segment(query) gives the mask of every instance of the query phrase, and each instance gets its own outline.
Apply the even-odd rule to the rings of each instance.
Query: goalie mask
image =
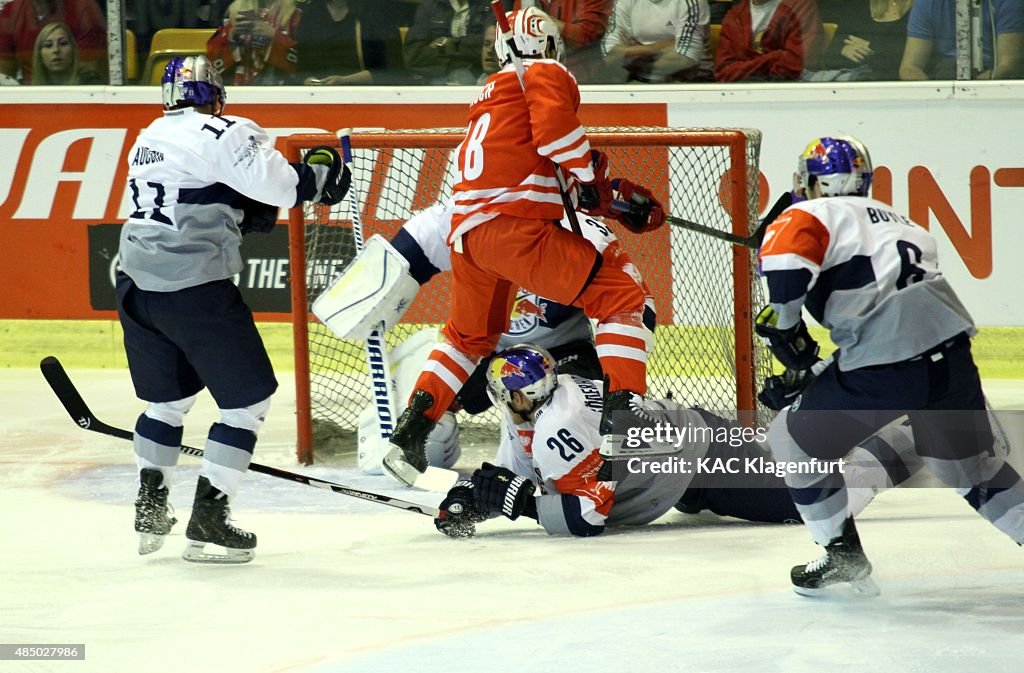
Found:
[[[179,56],[172,58],[166,67],[162,80],[162,97],[164,110],[171,110],[187,107],[213,105],[213,115],[221,115],[226,101],[226,93],[221,77],[204,54],[192,56]]]
[[[519,344],[497,353],[488,365],[486,374],[488,395],[494,404],[508,407],[512,400],[513,393],[517,391],[533,402],[532,411],[549,398],[558,386],[556,364],[549,352],[540,347],[527,344]]]
[[[822,137],[810,142],[799,158],[797,176],[797,188],[805,190],[809,198],[811,188],[817,183],[823,196],[841,196],[848,195],[867,196],[872,181],[873,171],[870,156],[862,143],[854,138],[844,137]]]
[[[556,24],[551,17],[536,7],[531,7],[508,13],[507,17],[510,25],[512,39],[521,58],[530,59],[550,58],[562,62],[564,54],[564,45]],[[512,63],[512,57],[507,40],[509,36],[502,34],[499,26],[495,47],[499,62],[503,67]]]

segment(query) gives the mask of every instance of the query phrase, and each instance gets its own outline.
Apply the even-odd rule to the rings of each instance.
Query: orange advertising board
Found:
[[[127,154],[138,133],[161,113],[159,103],[61,103],[12,103],[0,105],[0,288],[0,319],[17,318],[115,318],[113,306],[96,297],[95,286],[106,273],[101,263],[116,255],[117,227],[127,215],[126,190]],[[283,149],[282,137],[294,132],[333,131],[343,127],[402,128],[464,127],[467,106],[463,104],[307,104],[231,103],[227,112],[253,119],[278,140],[278,147]],[[580,114],[585,125],[619,126],[632,125],[665,126],[665,104],[584,105]],[[285,271],[254,263],[247,272],[259,289],[282,290],[287,280]],[[256,314],[261,320],[288,320],[287,306],[274,299]]]

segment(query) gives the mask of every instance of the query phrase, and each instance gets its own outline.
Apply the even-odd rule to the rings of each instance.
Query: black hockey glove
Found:
[[[474,506],[473,485],[471,481],[461,480],[455,483],[439,506],[439,515],[434,520],[435,526],[439,531],[452,538],[465,538],[472,537],[475,533],[475,524],[488,518],[477,511]]]
[[[809,334],[805,322],[801,320],[791,328],[785,329],[780,329],[775,326],[779,315],[769,306],[765,306],[756,317],[755,328],[756,333],[767,341],[768,347],[779,362],[789,369],[806,370],[819,360],[818,354],[819,346]]]
[[[521,515],[537,519],[536,501],[534,497],[535,487],[532,481],[521,476],[506,468],[495,466],[485,462],[480,469],[476,470],[471,477],[475,507],[478,511],[491,515],[500,514],[514,521]]]
[[[348,167],[344,165],[342,159],[337,150],[329,146],[319,146],[310,150],[305,156],[304,160],[305,164],[328,166],[329,170],[321,192],[319,203],[326,205],[335,205],[343,200],[351,184],[351,173]]]
[[[593,182],[587,183],[580,183],[578,187],[578,205],[581,210],[590,215],[598,217],[612,214],[612,208],[614,196],[611,182],[608,175],[608,159],[605,153],[595,150],[591,150],[591,157],[595,177]]]
[[[238,227],[243,235],[250,233],[269,233],[276,224],[279,213],[278,207],[262,203],[253,199],[240,195],[240,198],[236,201],[235,206],[243,210],[243,219]]]
[[[810,384],[816,378],[811,369],[799,370],[788,369],[782,374],[765,378],[763,390],[758,394],[758,400],[768,408],[777,411],[784,409],[793,403]]]
[[[636,233],[646,233],[660,228],[666,221],[666,217],[663,206],[650,190],[623,178],[617,178],[611,181],[616,194],[616,199],[613,205],[613,217],[624,224],[627,228]]]

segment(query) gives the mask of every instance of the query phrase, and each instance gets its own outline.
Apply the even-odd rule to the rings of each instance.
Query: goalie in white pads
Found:
[[[175,522],[167,502],[169,477],[178,459],[185,417],[202,389],[208,387],[222,414],[209,431],[186,537],[189,541],[183,556],[188,561],[241,563],[253,559],[257,536],[230,524],[228,499],[237,493],[277,386],[271,363],[252,316],[232,279],[244,268],[239,250],[244,233],[269,231],[276,223],[279,209],[310,201],[333,205],[343,199],[351,179],[337,152],[328,147],[313,148],[302,163],[288,164],[259,126],[245,118],[222,115],[226,94],[220,78],[205,56],[172,57],[162,78],[163,115],[142,132],[129,153],[128,183],[134,209],[121,230],[116,288],[127,360],[137,396],[149,404],[135,425],[134,448],[140,471],[140,486],[136,502],[135,529],[140,537],[139,554],[159,550]],[[206,550],[207,543],[226,549],[222,556]]]
[[[802,371],[816,363],[818,350],[800,315],[803,308],[828,330],[838,348],[836,358],[808,384],[799,400],[770,424],[769,443],[776,460],[806,463],[837,460],[878,429],[906,415],[912,427],[915,449],[929,470],[960,493],[975,510],[1018,543],[1024,543],[1024,485],[1001,451],[996,451],[979,376],[971,354],[970,338],[977,332],[970,315],[939,270],[935,239],[924,229],[885,203],[867,197],[872,177],[871,159],[864,145],[852,138],[824,137],[811,141],[798,160],[798,186],[807,200],[789,207],[768,229],[760,253],[761,268],[768,284],[769,304],[758,316],[756,330],[769,342],[772,352],[789,370]],[[863,593],[878,593],[870,577],[872,567],[862,549],[843,481],[832,474],[793,473],[787,479],[794,500],[815,541],[827,551],[821,559],[791,569],[794,591],[809,596],[835,584],[848,583]]]
[[[475,524],[500,515],[514,520],[522,516],[537,520],[550,534],[597,535],[608,526],[646,524],[675,508],[688,514],[708,510],[720,515],[762,522],[796,522],[800,519],[781,475],[769,470],[742,469],[725,474],[705,472],[695,466],[700,459],[706,465],[725,464],[762,466],[771,459],[767,448],[757,442],[740,440],[742,428],[706,410],[685,408],[669,400],[648,400],[649,407],[658,420],[694,429],[677,456],[689,461],[690,470],[673,473],[643,469],[641,461],[617,464],[624,472],[616,482],[603,475],[599,426],[603,408],[600,382],[563,374],[559,375],[550,355],[540,347],[524,344],[502,351],[493,358],[487,374],[488,391],[504,412],[504,429],[494,465],[486,463],[468,479],[456,483],[442,503],[435,526],[450,537],[468,537],[475,533]],[[850,458],[845,477],[857,486],[857,510],[866,506],[875,493],[900,483],[920,468],[915,462],[904,463],[902,458],[914,456],[908,427],[895,427],[859,446]]]

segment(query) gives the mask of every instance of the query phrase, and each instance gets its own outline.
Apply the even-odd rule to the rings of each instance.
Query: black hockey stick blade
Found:
[[[665,217],[669,224],[726,241],[733,244],[754,249],[759,249],[764,237],[767,228],[784,210],[792,204],[792,193],[787,191],[780,197],[761,221],[758,227],[751,235],[744,237],[706,225],[671,216]]]
[[[108,425],[95,417],[90,410],[57,358],[49,355],[40,362],[41,372],[55,394],[76,424],[81,428],[127,440],[133,440],[133,433],[127,430]],[[410,502],[380,494],[350,487],[330,481],[315,478],[253,462],[248,466],[251,471],[279,478],[384,505],[429,516],[435,519],[438,515],[438,508]],[[199,448],[182,445],[179,450],[183,454],[201,458],[205,452]]]
[[[76,424],[85,429],[129,440],[133,439],[133,433],[106,425],[98,420],[92,413],[72,382],[58,359],[53,356],[47,356],[40,363],[41,372],[55,394]]]

